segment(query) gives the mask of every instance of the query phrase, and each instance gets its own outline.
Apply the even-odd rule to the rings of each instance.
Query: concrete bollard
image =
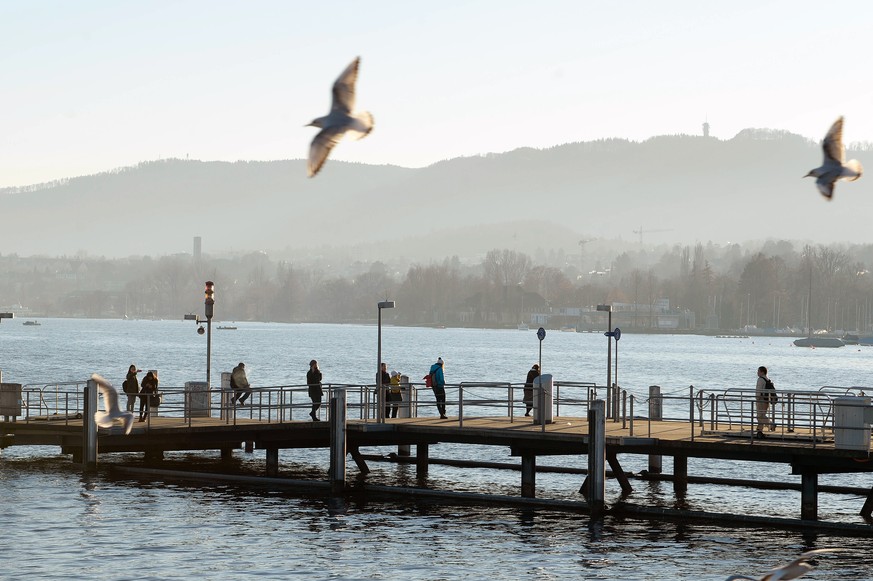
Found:
[[[330,418],[330,457],[329,478],[332,490],[337,493],[344,489],[346,480],[346,457],[347,453],[346,430],[347,413],[346,398],[346,390],[342,388],[334,388],[329,404]]]
[[[598,520],[602,518],[605,510],[605,401],[597,400],[592,403],[588,413],[589,434],[588,451],[588,501],[592,519]]]
[[[660,391],[660,386],[654,385],[649,386],[649,417],[650,421],[662,421],[663,417],[663,402]],[[650,454],[648,460],[648,473],[658,474],[662,473],[662,455]]]

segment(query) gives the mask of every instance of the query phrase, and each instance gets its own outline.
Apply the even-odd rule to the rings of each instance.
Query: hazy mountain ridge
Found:
[[[114,256],[191,252],[193,236],[203,236],[204,252],[255,249],[280,250],[299,247],[375,245],[397,255],[410,252],[444,258],[448,248],[493,248],[493,227],[506,223],[509,231],[530,220],[539,224],[534,240],[549,249],[549,222],[585,237],[634,238],[633,229],[670,231],[643,236],[646,243],[775,239],[866,242],[866,218],[873,206],[866,180],[838,185],[834,201],[828,204],[816,191],[813,181],[799,178],[822,161],[820,145],[784,131],[749,129],[728,140],[680,135],[654,137],[643,142],[609,139],[447,160],[419,169],[329,161],[325,171],[315,179],[306,178],[303,160],[260,162],[209,162],[168,159],[32,188],[0,189],[0,248],[4,254],[68,254],[83,250],[91,254]],[[477,226],[488,224],[489,240],[477,238]],[[865,150],[846,152],[864,163]]]

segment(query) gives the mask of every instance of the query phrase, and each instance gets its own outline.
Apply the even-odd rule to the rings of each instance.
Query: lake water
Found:
[[[585,516],[554,511],[417,501],[349,501],[220,485],[167,483],[112,477],[106,469],[114,464],[141,465],[140,455],[101,455],[101,472],[88,476],[55,448],[12,447],[0,453],[0,519],[4,533],[1,578],[180,579],[520,579],[725,579],[730,573],[759,574],[811,547],[852,547],[844,556],[823,558],[809,579],[873,579],[869,560],[873,539],[784,531],[608,518],[592,527]],[[4,381],[28,384],[84,380],[95,371],[120,385],[129,364],[159,370],[163,387],[205,379],[205,337],[197,335],[192,322],[43,319],[40,327],[23,326],[18,319],[0,323],[0,365]],[[625,334],[619,343],[619,384],[644,399],[650,385],[661,385],[664,393],[686,394],[689,385],[703,388],[754,387],[756,366],[766,365],[780,390],[869,384],[873,348],[798,349],[786,338],[719,339],[713,337]],[[372,383],[376,371],[376,326],[304,325],[237,323],[238,330],[213,330],[212,379],[244,360],[254,386],[303,384],[309,360],[318,358],[327,383]],[[439,355],[446,361],[446,381],[521,381],[539,355],[535,331],[409,328],[384,326],[383,361],[416,380]],[[638,504],[797,518],[800,493],[691,484],[684,500],[676,501],[670,483],[632,481],[635,489],[629,500]],[[413,466],[371,462],[367,482],[519,495],[520,479],[518,472],[433,466],[424,482],[417,480]],[[602,335],[550,332],[541,346],[543,370],[561,380],[606,383],[606,340]],[[689,475],[721,475],[798,482],[788,466],[689,460]],[[326,450],[292,450],[280,452],[280,475],[293,478],[326,480]],[[822,493],[819,500],[820,519],[857,523],[863,498]],[[537,478],[538,497],[577,500],[582,476],[540,473]],[[431,457],[463,458],[515,462],[504,448],[439,445],[431,447]],[[218,452],[168,454],[164,464],[168,468],[217,467]],[[235,451],[231,467],[242,472],[262,471],[265,453]],[[873,485],[871,476],[821,476],[820,484]],[[538,465],[588,466],[586,457],[539,458]],[[622,457],[623,468],[636,472],[646,466],[646,458]],[[607,481],[607,504],[619,497],[618,484]],[[358,470],[350,463],[349,476],[354,478]]]

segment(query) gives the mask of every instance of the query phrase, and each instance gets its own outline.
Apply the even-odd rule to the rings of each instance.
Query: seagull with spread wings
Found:
[[[126,411],[121,411],[118,400],[118,393],[112,384],[101,376],[95,373],[90,377],[97,385],[99,393],[103,395],[105,411],[95,411],[94,416],[95,423],[100,427],[110,428],[116,420],[122,421],[126,435],[130,433],[132,429],[134,417],[133,413]]]
[[[726,581],[742,580],[759,581],[786,581],[796,579],[804,575],[815,568],[808,561],[816,555],[824,553],[838,552],[842,549],[830,548],[823,548],[808,551],[801,554],[798,558],[791,562],[776,569],[772,570],[759,579],[742,575],[733,575],[728,577]]]
[[[822,142],[822,146],[824,154],[824,160],[821,166],[810,171],[805,177],[815,177],[817,186],[821,194],[830,200],[833,195],[835,181],[840,180],[855,181],[861,177],[863,170],[861,163],[854,159],[845,162],[845,152],[842,139],[843,117],[841,116],[833,124]]]
[[[342,138],[347,133],[352,133],[360,139],[367,135],[372,131],[374,124],[372,115],[368,112],[354,112],[355,98],[355,84],[357,79],[360,57],[358,57],[347,67],[334,83],[332,90],[332,103],[330,112],[325,116],[317,118],[307,125],[322,129],[311,142],[307,166],[309,178],[315,176],[324,164],[331,150]]]

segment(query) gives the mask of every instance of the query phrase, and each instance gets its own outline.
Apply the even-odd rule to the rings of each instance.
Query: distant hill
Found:
[[[393,254],[438,257],[499,247],[552,247],[552,241],[571,247],[578,236],[637,239],[633,231],[642,227],[644,242],[746,241],[770,238],[809,239],[819,242],[869,242],[867,218],[873,214],[872,177],[838,185],[834,199],[830,204],[817,193],[813,180],[800,178],[821,161],[820,145],[783,131],[746,129],[731,140],[680,135],[655,137],[640,143],[619,139],[567,144],[543,150],[528,149],[443,161],[422,169],[330,162],[317,178],[306,179],[303,160],[229,163],[169,159],[56,183],[0,190],[0,253],[67,255],[82,251],[95,255],[168,254],[191,251],[193,236],[202,236],[205,252],[288,249],[339,246],[376,248]],[[849,151],[850,155],[873,167],[869,151]]]

